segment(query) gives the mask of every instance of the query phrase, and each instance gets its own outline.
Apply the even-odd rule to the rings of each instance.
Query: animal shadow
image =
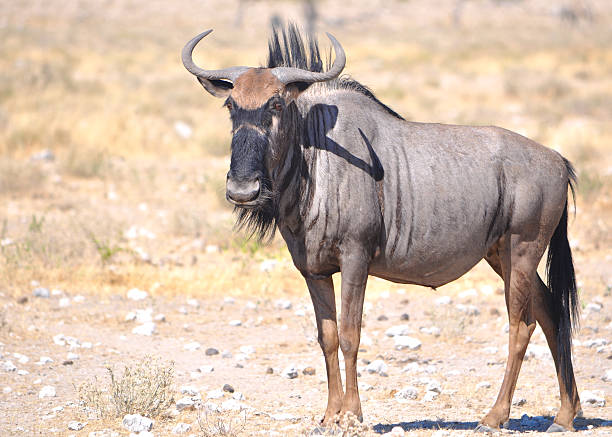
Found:
[[[404,431],[425,430],[474,430],[479,423],[475,421],[455,421],[433,420],[417,420],[419,421],[403,422],[392,424],[378,424],[373,426],[374,431],[380,434],[390,432],[393,427],[400,426]],[[554,418],[550,416],[530,416],[524,415],[519,419],[510,419],[504,428],[512,431],[525,432],[545,432],[552,422]],[[577,418],[574,422],[574,426],[577,431],[581,431],[589,429],[608,428],[612,428],[612,420],[608,420],[599,418]]]

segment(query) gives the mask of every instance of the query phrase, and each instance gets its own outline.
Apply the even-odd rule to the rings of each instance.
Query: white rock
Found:
[[[59,300],[59,307],[61,308],[65,308],[70,306],[71,302],[70,298],[66,297],[64,297]],[[80,423],[79,421],[78,423]]]
[[[491,383],[487,381],[482,381],[476,385],[476,390],[479,390],[485,388],[489,388],[491,387]]]
[[[180,411],[186,410],[189,409],[193,409],[195,406],[195,402],[192,397],[184,397],[176,401],[176,408]]]
[[[458,304],[457,306],[456,304],[456,309],[461,312],[466,314],[467,315],[476,316],[480,314],[480,312],[478,308],[474,305],[470,305]]]
[[[407,334],[413,333],[412,332],[411,328],[407,325],[397,325],[389,328],[385,331],[385,335],[389,337],[404,336],[409,335]]]
[[[420,328],[420,332],[437,337],[440,335],[440,330],[438,327],[434,326],[430,327],[422,327]]]
[[[498,350],[498,348],[493,346],[487,346],[489,347],[484,347],[481,349],[483,353],[492,355],[497,354]]]
[[[371,362],[367,365],[365,370],[369,373],[374,374],[386,374],[388,370],[388,365],[382,360],[378,359]]]
[[[67,355],[67,359],[70,360],[77,360],[81,357],[77,354],[72,352],[69,352]]]
[[[219,411],[219,408],[217,404],[213,402],[209,401],[205,403],[204,403],[203,407],[208,411],[213,412],[215,412]]]
[[[29,374],[29,372],[27,370],[21,369],[17,371],[17,374],[21,376],[24,376]]]
[[[230,399],[221,403],[220,408],[221,411],[241,411],[247,409],[248,409],[247,405],[235,399]]]
[[[229,323],[230,326],[237,327],[242,325],[242,321],[240,320],[231,320]]]
[[[174,127],[175,131],[179,137],[183,139],[187,139],[191,137],[193,132],[193,130],[191,126],[185,122],[179,120],[174,123]]]
[[[280,309],[288,310],[292,308],[292,302],[288,300],[280,299],[275,302],[275,308]]]
[[[255,353],[255,349],[254,347],[250,345],[245,345],[247,346],[241,346],[239,349],[241,353],[248,355],[254,354]]]
[[[135,318],[137,322],[142,323],[148,323],[153,321],[152,314],[153,310],[152,308],[148,308],[143,310],[139,309],[135,311]]]
[[[9,386],[5,386],[3,389],[3,393],[6,394],[8,394],[12,392],[12,388]]]
[[[405,433],[403,429],[399,426],[394,426],[391,431],[383,434],[382,435],[381,437],[401,437],[405,436]]]
[[[40,399],[48,397],[55,397],[56,395],[56,391],[55,387],[51,386],[43,386],[39,392],[38,396]]]
[[[166,317],[165,315],[160,313],[161,314],[157,314],[154,318],[154,321],[157,322],[164,322],[166,321]]]
[[[418,395],[418,391],[417,387],[407,386],[395,393],[394,397],[399,400],[412,400],[417,399]]]
[[[8,360],[4,362],[2,366],[4,371],[9,372],[13,372],[17,370],[17,368],[12,361]]]
[[[541,360],[552,359],[552,356],[548,347],[540,345],[534,344],[529,344],[526,351],[525,355],[525,359],[535,358]]]
[[[408,349],[409,350],[418,350],[421,346],[421,341],[417,338],[406,336],[396,336],[394,338],[395,344],[395,348],[398,350]]]
[[[191,298],[186,301],[188,305],[193,307],[195,308],[199,308],[200,306],[200,304],[198,300],[193,298]]]
[[[294,379],[298,377],[298,371],[296,367],[294,366],[287,366],[281,373],[282,376],[288,379]]]
[[[245,400],[245,396],[240,392],[236,392],[232,394],[232,398],[236,400]]]
[[[604,346],[608,344],[607,340],[603,338],[598,338],[600,339],[594,339],[588,340],[583,343],[584,346],[591,348]]]
[[[73,302],[80,303],[84,302],[85,301],[85,297],[81,295],[78,295],[73,298]]]
[[[87,424],[87,422],[84,423],[76,421],[72,421],[68,423],[68,429],[71,430],[78,431],[84,428]]]
[[[224,298],[223,302],[226,304],[231,305],[235,303],[236,302],[235,298],[231,297],[232,296],[228,296]],[[215,246],[215,248],[213,251],[213,253],[218,251],[218,247]]]
[[[50,297],[50,293],[49,289],[42,287],[38,287],[33,290],[33,296],[41,298],[48,298]]]
[[[512,403],[513,406],[521,406],[525,404],[526,404],[527,400],[525,398],[518,396],[515,395],[513,398]]]
[[[138,301],[146,299],[148,296],[148,292],[141,290],[137,288],[131,288],[127,293],[127,298],[134,301]]]
[[[608,369],[603,377],[602,376],[603,381],[608,382],[612,382],[612,369]]]
[[[451,435],[450,431],[446,430],[436,430],[432,435],[431,437],[446,437],[451,436]]]
[[[134,321],[136,318],[136,313],[131,311],[127,313],[124,319],[126,322],[129,321]]]
[[[425,387],[428,392],[434,392],[438,393],[438,394],[442,392],[441,387],[441,385],[437,380],[433,379],[428,379],[428,382],[426,383],[426,387]]]
[[[416,362],[411,362],[404,366],[402,370],[403,373],[411,373],[423,371],[420,365]]]
[[[601,303],[595,302],[593,302],[586,305],[585,310],[587,312],[600,312],[603,306]]]
[[[597,407],[605,407],[606,403],[603,390],[593,390],[589,391],[585,390],[580,393],[580,398],[582,403],[585,404]]]
[[[215,390],[208,391],[207,394],[207,399],[219,399],[224,397],[224,393],[222,389],[213,389]]]
[[[435,400],[439,395],[439,393],[432,391],[428,391],[423,398],[424,403],[425,402],[429,402]]]
[[[247,309],[256,309],[258,305],[250,301],[247,301],[245,305]]]
[[[156,325],[152,322],[148,322],[138,326],[132,329],[132,333],[134,334],[146,336],[150,336],[154,334],[156,329]]]
[[[184,386],[180,387],[180,392],[183,394],[191,396],[198,396],[199,394],[199,390],[196,388],[192,386]]]
[[[183,434],[189,432],[191,429],[191,425],[186,423],[181,422],[172,428],[172,433],[175,434]]]
[[[201,344],[198,342],[191,342],[184,345],[184,349],[190,351],[195,351],[201,348]]]
[[[463,299],[475,297],[479,296],[478,295],[478,293],[476,289],[472,288],[464,291],[460,292],[458,296]]]
[[[438,306],[448,305],[452,303],[452,300],[450,296],[440,296],[435,300],[435,304]]]
[[[122,424],[128,431],[136,433],[141,433],[140,437],[144,431],[150,431],[152,428],[154,423],[151,419],[142,416],[138,414],[128,414],[123,417]]]

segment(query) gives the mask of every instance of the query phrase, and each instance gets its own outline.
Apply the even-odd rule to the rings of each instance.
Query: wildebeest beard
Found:
[[[267,175],[260,179],[260,193],[255,206],[249,207],[234,206],[234,212],[236,215],[236,227],[240,230],[245,230],[252,236],[256,236],[260,241],[264,240],[268,241],[272,239],[275,233],[278,215],[278,194],[273,190],[271,181]]]

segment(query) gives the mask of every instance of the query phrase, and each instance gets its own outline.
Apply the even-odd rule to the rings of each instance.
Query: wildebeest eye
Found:
[[[229,101],[227,101],[225,105],[227,109],[231,111],[233,107],[231,102]]]
[[[283,105],[281,101],[279,100],[272,100],[274,101],[270,102],[270,107],[273,111],[277,112],[281,112],[283,108]]]

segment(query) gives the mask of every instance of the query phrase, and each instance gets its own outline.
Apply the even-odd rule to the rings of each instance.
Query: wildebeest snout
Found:
[[[257,199],[260,191],[260,178],[258,177],[250,179],[241,179],[235,178],[228,174],[226,184],[226,197],[231,202],[237,204],[247,203]]]

